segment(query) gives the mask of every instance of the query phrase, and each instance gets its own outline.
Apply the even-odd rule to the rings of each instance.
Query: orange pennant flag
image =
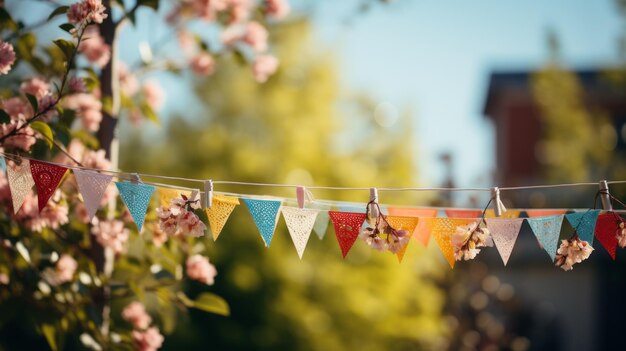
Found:
[[[389,207],[388,210],[390,216],[399,216],[418,217],[419,219],[418,223],[414,230],[412,237],[419,242],[424,246],[427,246],[430,238],[430,232],[429,225],[430,219],[435,218],[439,210],[435,208],[397,208]]]
[[[214,194],[212,198],[212,206],[205,209],[208,218],[214,242],[216,241],[230,215],[237,205],[239,205],[239,198],[216,194]]]
[[[467,219],[445,218],[433,218],[430,222],[430,229],[440,249],[452,269],[454,267],[455,263],[454,251],[451,242],[451,235],[455,232],[457,227],[468,225],[477,221],[476,219]]]
[[[397,230],[402,229],[407,231],[409,236],[413,233],[420,220],[416,217],[396,216],[386,216],[387,221],[391,227]],[[397,254],[398,261],[401,263],[408,247],[409,243],[408,241],[400,250]]]
[[[445,209],[446,216],[449,218],[477,218],[481,216],[482,215],[482,211],[481,210],[459,209]]]
[[[536,217],[550,216],[566,214],[567,210],[561,209],[540,209],[538,210],[526,210],[527,215],[531,218]]]

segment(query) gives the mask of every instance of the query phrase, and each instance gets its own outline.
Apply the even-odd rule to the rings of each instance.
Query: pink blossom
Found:
[[[111,163],[106,157],[105,150],[101,149],[97,151],[88,150],[82,159],[82,163],[84,167],[98,169],[107,170],[111,168]]]
[[[29,126],[23,128],[15,135],[6,139],[3,144],[4,147],[11,148],[20,149],[25,151],[29,151],[31,147],[35,144],[36,140],[34,130]],[[4,136],[8,134],[25,123],[26,122],[20,121],[16,121],[14,120],[10,122],[5,124],[0,124],[0,137]]]
[[[56,264],[55,269],[57,276],[57,280],[62,283],[71,281],[76,270],[78,266],[76,260],[67,254],[62,254]]]
[[[68,214],[69,210],[67,206],[61,202],[62,195],[61,191],[57,189],[51,199],[43,209],[39,212],[37,197],[32,193],[26,197],[20,211],[16,214],[16,219],[21,222],[30,230],[36,232],[42,232],[44,228],[58,229],[62,225],[69,223],[69,218]]]
[[[253,21],[247,24],[242,40],[249,45],[257,52],[263,52],[267,50],[268,33],[266,29],[259,22]]]
[[[40,78],[34,77],[22,83],[20,87],[21,92],[25,94],[29,94],[34,96],[39,100],[50,93],[50,87],[48,83]]]
[[[117,70],[120,87],[121,91],[127,96],[131,96],[135,94],[138,90],[139,86],[138,82],[136,78],[128,68],[125,63],[121,62],[117,66]]]
[[[102,103],[92,94],[81,93],[70,95],[64,98],[64,106],[71,109],[75,110],[80,117],[84,128],[85,128],[91,131],[97,131],[99,127],[102,117],[101,108],[102,110]]]
[[[138,302],[134,301],[125,307],[122,312],[122,316],[124,319],[132,324],[134,328],[143,330],[148,328],[152,321],[151,317],[146,311],[144,305]]]
[[[289,3],[285,0],[265,0],[266,12],[269,16],[273,17],[278,19],[283,18],[289,14],[290,10]]]
[[[142,89],[144,97],[148,105],[154,110],[159,110],[163,106],[165,98],[165,93],[157,81],[151,80],[147,80],[149,81],[144,82]]]
[[[32,108],[29,103],[20,97],[12,97],[1,102],[2,109],[14,120],[24,120],[33,116]]]
[[[266,82],[269,77],[275,73],[278,67],[278,60],[274,56],[268,55],[258,55],[252,65],[253,75],[256,81],[260,83]]]
[[[11,44],[0,40],[0,75],[4,75],[8,74],[11,68],[15,61],[16,57],[15,52]]]
[[[57,99],[49,94],[42,97],[39,101],[39,107],[40,113],[43,113],[40,118],[43,122],[49,122],[58,114],[56,109],[52,107],[57,103]],[[42,112],[48,110],[44,113]]]
[[[109,61],[111,57],[111,49],[109,45],[105,43],[103,38],[99,32],[98,27],[94,26],[90,26],[85,31],[84,37],[79,46],[79,51],[84,54],[88,61],[101,68],[105,66]]]
[[[205,52],[201,52],[193,57],[190,61],[190,66],[194,73],[205,76],[213,74],[215,67],[215,62],[212,56]]]
[[[179,218],[179,227],[182,232],[194,237],[198,237],[203,236],[206,229],[206,225],[201,221],[197,215],[190,211],[185,212],[187,213],[182,214]]]
[[[124,227],[124,222],[117,220],[109,220],[107,221],[100,221],[92,227],[91,233],[95,236],[97,242],[103,246],[112,248],[115,253],[119,254],[123,252],[125,243],[129,240],[129,230]]]
[[[84,203],[80,202],[78,202],[75,207],[74,212],[75,217],[79,220],[78,221],[84,224],[88,224],[89,223],[91,219],[88,212],[87,208]]]
[[[189,54],[192,50],[196,42],[194,36],[189,31],[182,29],[178,31],[177,32],[177,36],[178,42],[180,46],[184,53]]]
[[[229,23],[238,23],[246,21],[250,17],[252,9],[254,3],[250,0],[228,0],[228,5],[230,10],[230,14]]]
[[[209,261],[206,257],[197,254],[188,258],[186,262],[186,266],[187,276],[191,279],[196,280],[203,283],[207,285],[214,285],[214,279],[217,274],[217,270]]]
[[[192,7],[198,17],[206,21],[212,21],[216,19],[217,12],[225,10],[227,5],[225,0],[192,0]]]
[[[164,337],[160,334],[159,329],[155,327],[151,327],[143,331],[134,330],[132,333],[132,337],[137,350],[142,351],[153,351],[157,350],[163,345]]]
[[[61,225],[68,224],[69,220],[68,214],[69,210],[67,206],[59,203],[56,201],[49,201],[45,208],[40,211],[39,217],[43,218],[45,222],[47,227],[54,229],[58,229]],[[56,191],[60,194],[60,190]]]
[[[69,22],[75,24],[101,23],[109,16],[105,13],[106,9],[102,3],[101,0],[82,0],[82,1],[71,5],[68,10],[67,14]]]
[[[68,86],[70,90],[71,91],[75,93],[83,93],[87,92],[87,88],[83,79],[79,77],[72,77],[69,81]]]
[[[0,272],[0,285],[8,285],[10,283],[10,279],[7,273],[2,272],[1,274]]]
[[[160,226],[154,226],[154,228],[152,232],[152,240],[153,244],[157,247],[161,247],[168,239],[168,235],[165,231],[161,230]]]

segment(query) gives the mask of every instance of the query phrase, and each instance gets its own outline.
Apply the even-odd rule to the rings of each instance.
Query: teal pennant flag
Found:
[[[153,193],[155,191],[155,187],[143,184],[123,182],[115,182],[117,188],[123,201],[127,207],[139,231],[141,231],[149,204]]]
[[[553,261],[556,259],[556,252],[558,247],[559,237],[564,215],[557,215],[555,216],[537,217],[531,218],[527,218],[528,223],[543,249],[548,253]]]
[[[281,201],[275,200],[242,199],[249,211],[261,235],[266,247],[270,246],[274,233],[278,219],[279,210],[281,206]]]
[[[568,214],[565,215],[570,224],[575,230],[579,238],[593,245],[594,233],[598,216],[600,214],[600,210],[589,210],[585,211]]]

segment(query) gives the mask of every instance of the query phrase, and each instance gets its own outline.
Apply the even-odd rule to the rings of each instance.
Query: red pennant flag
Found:
[[[617,241],[616,234],[619,226],[620,218],[617,214],[613,213],[606,213],[598,216],[595,229],[595,235],[598,240],[607,251],[614,261],[615,260]]]
[[[38,206],[40,213],[46,205],[50,197],[53,195],[62,179],[67,171],[68,168],[35,160],[30,160],[31,173],[37,190],[38,202]]]
[[[446,216],[449,218],[477,218],[481,216],[482,212],[481,210],[458,209],[445,209]]]
[[[363,213],[347,212],[329,211],[328,213],[333,223],[337,239],[342,252],[344,259],[358,237],[361,229],[361,227],[366,218],[366,214]]]

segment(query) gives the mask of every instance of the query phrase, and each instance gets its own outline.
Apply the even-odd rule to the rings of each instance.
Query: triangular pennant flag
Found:
[[[261,235],[266,247],[270,246],[276,226],[278,218],[279,210],[281,206],[281,201],[271,200],[243,199]]]
[[[320,240],[323,239],[327,230],[330,219],[328,213],[329,212],[325,210],[321,210],[318,214],[317,218],[314,225],[314,230],[316,234]]]
[[[171,207],[171,200],[181,197],[181,195],[185,195],[188,199],[191,195],[191,191],[189,190],[176,189],[159,187],[157,189],[158,194],[160,206],[167,207]]]
[[[488,229],[505,266],[507,265],[509,259],[523,223],[524,219],[520,218],[514,218],[510,219],[504,218],[489,218],[485,220]]]
[[[419,242],[424,246],[427,246],[430,239],[431,232],[429,224],[430,222],[430,218],[436,217],[439,210],[434,208],[397,208],[389,207],[388,210],[390,216],[399,216],[418,217],[419,219],[418,223],[413,232],[412,237]]]
[[[344,259],[359,235],[362,226],[366,218],[366,213],[328,211],[329,216],[333,222],[335,233]]]
[[[282,207],[281,211],[285,220],[288,230],[297,251],[299,258],[301,259],[317,217],[319,210],[293,207]]]
[[[520,216],[521,210],[509,209],[507,211],[502,213],[499,217],[496,217],[495,212],[493,209],[488,209],[485,213],[485,218],[511,218],[509,219],[517,218]]]
[[[32,175],[37,191],[39,212],[41,212],[46,205],[50,197],[53,195],[62,179],[67,171],[67,168],[58,165],[46,163],[35,160],[30,160],[30,166]]]
[[[589,244],[593,244],[594,232],[598,216],[599,216],[600,210],[590,210],[568,214],[565,215],[570,224],[575,230],[579,238],[589,243]]]
[[[391,227],[397,230],[401,229],[407,231],[408,235],[412,235],[415,229],[418,224],[419,219],[417,217],[397,216],[386,216],[387,221]],[[409,241],[402,247],[400,251],[396,254],[399,262],[403,262],[402,261],[408,247]]]
[[[545,217],[527,218],[528,223],[543,249],[547,252],[553,261],[555,260],[559,239],[560,232],[564,215],[549,216]]]
[[[6,169],[6,162],[4,158],[5,157],[0,156],[0,169],[3,171],[7,170]]]
[[[75,169],[73,172],[78,185],[79,190],[83,198],[84,203],[88,213],[90,221],[95,215],[100,205],[102,199],[112,179],[112,175],[103,174],[91,171],[87,171]]]
[[[446,216],[449,218],[477,218],[481,216],[482,212],[481,210],[459,209],[445,209]]]
[[[554,216],[564,214],[568,211],[561,209],[541,209],[539,210],[526,210],[527,215],[531,218],[535,217]]]
[[[214,241],[217,239],[230,215],[239,202],[238,198],[216,194],[213,194],[212,199],[211,207],[205,209],[208,219]]]
[[[21,165],[17,165],[12,162],[8,164],[7,171],[7,176],[12,199],[13,209],[15,214],[19,211],[25,199],[32,190],[35,183],[34,182],[31,172],[29,160],[23,158]]]
[[[432,218],[429,223],[431,231],[441,251],[451,268],[454,268],[455,263],[454,250],[452,246],[451,239],[452,234],[456,231],[457,227],[468,225],[477,221],[477,220],[472,219],[442,218]]]
[[[152,195],[155,190],[155,187],[139,183],[115,182],[117,188],[123,201],[127,207],[139,231],[141,231],[145,217]]]
[[[598,240],[607,251],[613,260],[615,260],[616,254],[617,242],[618,244],[616,234],[619,226],[620,218],[617,214],[613,213],[606,213],[598,216],[595,229],[595,235]]]

